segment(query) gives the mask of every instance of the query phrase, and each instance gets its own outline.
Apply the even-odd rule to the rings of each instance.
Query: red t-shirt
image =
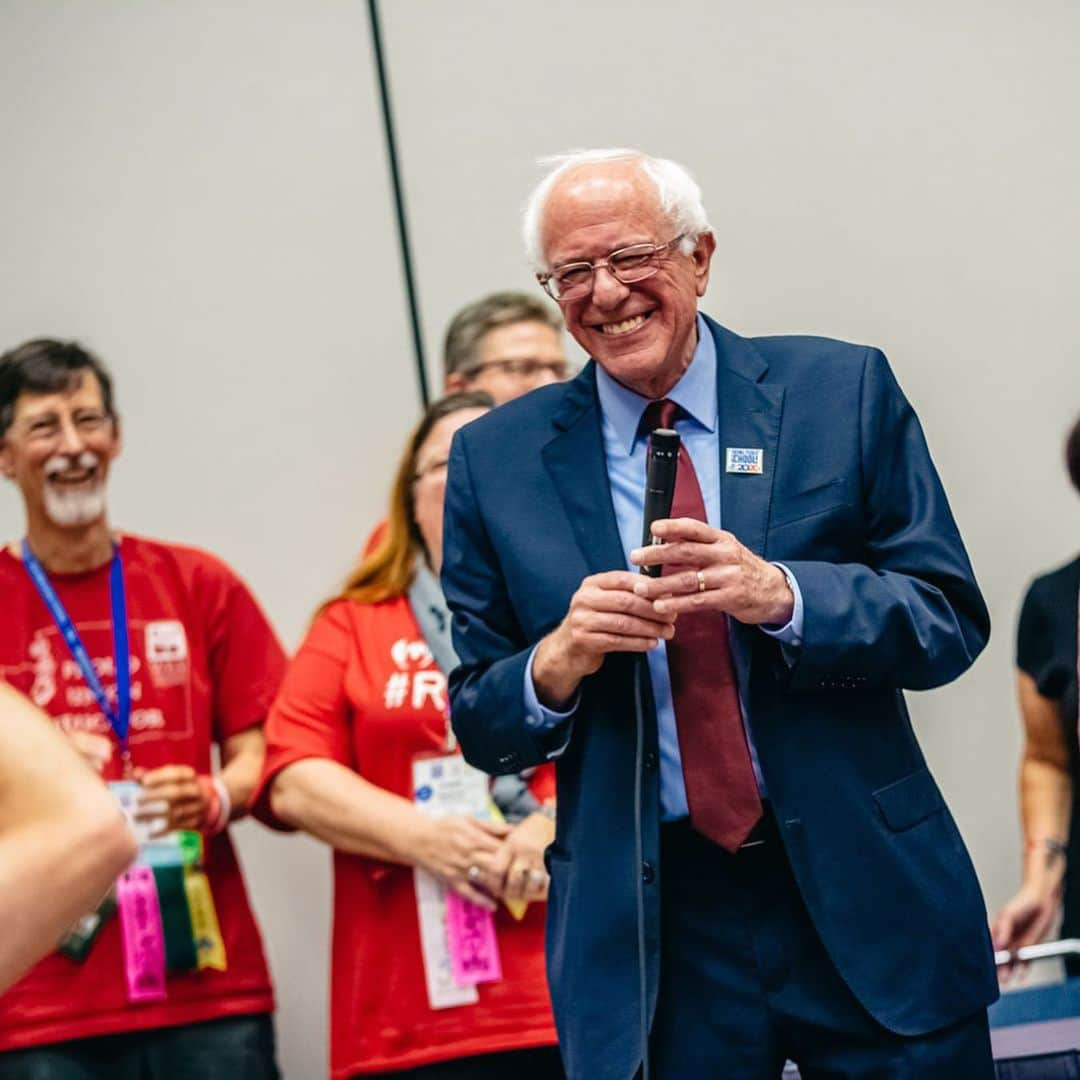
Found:
[[[132,692],[130,750],[135,767],[187,764],[204,774],[211,770],[211,744],[262,723],[284,672],[285,657],[268,621],[243,583],[221,561],[203,551],[125,535],[121,542],[129,631]],[[79,964],[56,952],[43,960],[0,1000],[0,1051],[100,1035],[163,1027],[273,1010],[274,1002],[260,937],[229,836],[221,834],[206,844],[206,868],[226,950],[227,970],[169,974],[165,1002],[131,1005],[127,999],[118,917],[108,921],[85,961]],[[5,547],[0,553],[0,678],[30,698],[63,728],[113,734],[20,559]],[[50,576],[110,695],[115,689],[108,564],[90,572]],[[115,751],[104,779],[120,779],[120,755]]]
[[[412,868],[335,851],[335,871],[331,1011],[331,1075],[338,1080],[361,1073],[416,1067],[443,1060],[557,1043],[547,991],[543,948],[545,905],[532,903],[519,924],[501,906],[496,921],[504,979],[480,986],[478,1003],[438,1010],[428,1007]],[[411,799],[413,758],[419,753],[446,752],[446,680],[433,661],[405,597],[372,606],[338,600],[317,618],[292,664],[268,720],[266,766],[254,812],[275,825],[267,794],[269,783],[285,766],[313,756],[338,761],[384,789]]]

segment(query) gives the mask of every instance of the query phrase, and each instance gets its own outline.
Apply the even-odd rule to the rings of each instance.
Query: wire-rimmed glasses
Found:
[[[686,234],[681,234],[664,244],[643,243],[631,245],[612,252],[605,258],[595,262],[579,261],[562,264],[548,272],[536,274],[537,281],[553,299],[559,302],[573,300],[587,295],[592,291],[595,272],[604,267],[622,284],[630,284],[646,279],[659,271],[662,257],[682,240]]]

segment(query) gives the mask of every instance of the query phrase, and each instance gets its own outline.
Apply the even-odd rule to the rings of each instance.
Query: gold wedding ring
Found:
[[[697,570],[698,593],[706,591],[706,584],[704,570]]]

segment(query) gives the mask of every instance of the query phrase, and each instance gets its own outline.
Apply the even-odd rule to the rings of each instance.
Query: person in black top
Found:
[[[1035,579],[1027,590],[1019,621],[1017,646],[1018,690],[1026,737],[1020,769],[1020,803],[1025,842],[1023,885],[999,913],[992,927],[995,948],[1012,950],[1044,939],[1062,911],[1061,938],[1080,937],[1080,782],[1080,744],[1078,740],[1078,598],[1080,594],[1080,555],[1059,568]],[[1080,419],[1073,427],[1066,443],[1066,461],[1073,484],[1080,492]],[[1065,962],[1069,976],[1080,974],[1080,958],[1072,957]]]

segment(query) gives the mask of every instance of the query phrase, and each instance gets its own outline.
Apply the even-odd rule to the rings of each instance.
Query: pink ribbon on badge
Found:
[[[125,972],[129,1002],[134,1003],[160,1001],[166,998],[166,972],[165,943],[158,896],[152,868],[145,865],[135,865],[119,877],[116,887],[123,943]]]
[[[446,898],[447,937],[453,980],[460,985],[474,985],[478,983],[499,981],[502,977],[501,965],[493,913],[474,904],[455,892],[449,891]]]

